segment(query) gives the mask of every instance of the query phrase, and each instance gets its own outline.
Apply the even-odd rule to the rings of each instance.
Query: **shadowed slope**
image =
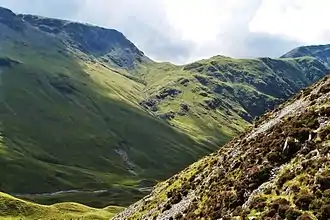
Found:
[[[1,66],[1,122],[2,148],[0,158],[0,172],[3,179],[0,184],[2,190],[15,193],[38,193],[77,189],[111,189],[115,187],[124,187],[124,194],[127,187],[127,195],[122,196],[130,202],[136,196],[141,196],[141,192],[135,188],[152,184],[155,180],[169,175],[208,151],[189,137],[143,111],[138,104],[140,99],[139,92],[143,85],[124,76],[85,54],[72,51],[51,35],[45,34],[27,24],[18,17],[5,10],[6,14],[0,20],[0,39],[2,43],[0,52]],[[99,206],[106,204],[93,204]]]

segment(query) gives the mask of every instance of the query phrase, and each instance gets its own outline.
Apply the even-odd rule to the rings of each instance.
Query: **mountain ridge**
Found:
[[[310,56],[315,57],[324,62],[328,65],[330,65],[330,62],[328,58],[330,53],[330,46],[329,44],[325,44],[323,45],[317,45],[307,46],[303,46],[296,48],[281,56],[281,58],[294,58],[306,56]]]
[[[149,58],[145,57],[144,53],[141,51],[120,32],[113,29],[108,29],[88,24],[84,24],[77,22],[71,22],[66,20],[54,19],[29,15],[19,15],[22,19],[37,28],[43,31],[54,35],[62,39],[72,47],[77,49],[83,52],[94,56],[119,67],[130,69],[134,68],[136,62],[140,62],[149,60]],[[106,40],[111,38],[111,41]]]

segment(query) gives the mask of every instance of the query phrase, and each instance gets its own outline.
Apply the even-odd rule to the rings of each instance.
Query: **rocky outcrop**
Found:
[[[20,15],[21,18],[33,26],[44,32],[55,35],[62,40],[68,45],[83,52],[97,57],[107,61],[111,64],[120,67],[130,69],[134,68],[136,64],[141,62],[147,59],[142,51],[141,51],[121,33],[113,29],[108,29],[91,25],[43,17],[31,15]]]
[[[150,111],[155,112],[159,110],[158,104],[164,100],[169,98],[173,98],[177,96],[182,93],[182,91],[178,89],[174,88],[165,88],[162,90],[156,95],[140,102],[140,105],[146,109]],[[162,114],[159,115],[160,118],[169,120],[174,118],[175,116],[175,112],[172,111]]]
[[[177,89],[173,88],[165,88],[164,90],[160,91],[161,92],[157,95],[155,96],[159,99],[164,99],[168,97],[175,97],[181,93],[181,91]]]
[[[204,158],[168,180],[157,185],[152,193],[114,218],[115,220],[122,219],[325,219],[329,219],[329,214],[330,166],[330,146],[329,142],[330,134],[330,76],[315,85],[306,92],[297,95],[287,103],[260,118],[255,127],[231,141],[217,152]]]
[[[24,25],[21,19],[14,14],[11,10],[4,8],[0,7],[0,24],[2,24],[13,30],[17,31],[21,31],[24,29]]]
[[[17,61],[9,58],[0,58],[0,67],[11,67],[15,65],[19,64],[21,63]]]

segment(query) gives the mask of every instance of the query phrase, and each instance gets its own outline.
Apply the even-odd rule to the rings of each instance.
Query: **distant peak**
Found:
[[[102,30],[117,32],[117,33],[121,34],[123,34],[118,31],[114,29],[111,29],[98,26],[87,23],[62,19],[56,18],[51,18],[37,15],[25,14],[19,14],[18,16],[35,26],[42,25],[44,26],[55,27],[55,26],[63,28],[64,26],[68,26],[69,25],[73,27],[75,26],[77,27],[81,26],[80,27],[92,28]]]
[[[14,13],[9,9],[2,7],[0,7],[0,18],[5,17],[10,17],[8,16],[12,17],[17,15]]]
[[[281,58],[292,58],[305,57],[307,56],[315,58],[320,61],[325,63],[328,65],[330,65],[330,44],[326,44],[322,45],[302,46],[296,48],[281,56]]]
[[[24,25],[21,18],[20,18],[14,13],[10,10],[6,8],[0,7],[0,24],[2,24],[13,30],[17,31],[21,31],[24,29]]]
[[[325,44],[323,45],[316,45],[304,46],[300,46],[296,48],[293,49],[287,53],[280,57],[283,58],[295,58],[305,56],[312,56],[325,50],[326,50],[330,49],[330,44]]]
[[[145,58],[144,53],[140,50],[120,32],[114,29],[110,29],[106,28],[78,22],[32,15],[19,14],[18,16],[26,22],[44,32],[54,35],[61,40],[64,41],[73,48],[77,49],[89,55],[102,59],[102,61],[110,64],[116,66],[129,69],[134,68],[135,64],[142,62]]]
[[[0,12],[6,11],[7,12],[15,14],[10,10],[11,9],[5,8],[0,6]]]

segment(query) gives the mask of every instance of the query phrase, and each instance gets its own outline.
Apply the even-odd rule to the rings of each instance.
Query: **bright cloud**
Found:
[[[0,6],[8,7],[16,12],[25,13],[30,13],[59,18],[76,20],[116,29],[122,32],[150,57],[160,61],[171,61],[177,63],[185,63],[219,54],[236,57],[279,56],[296,46],[303,44],[309,44],[330,43],[330,26],[326,25],[330,17],[327,11],[330,6],[330,0],[212,0],[78,0],[0,0]]]
[[[237,0],[232,1],[220,0],[209,0],[206,5],[205,1],[195,0],[183,0],[179,1],[175,0],[164,0],[163,4],[165,8],[166,16],[170,25],[175,28],[176,31],[180,33],[182,38],[185,39],[191,40],[197,43],[201,43],[215,40],[221,29],[229,21],[231,10],[234,6]]]
[[[251,32],[260,32],[284,36],[300,42],[308,44],[321,43],[330,43],[329,35],[330,33],[330,27],[328,23],[330,16],[329,10],[330,6],[330,0],[288,0],[264,0],[261,5],[254,18],[249,25]]]

